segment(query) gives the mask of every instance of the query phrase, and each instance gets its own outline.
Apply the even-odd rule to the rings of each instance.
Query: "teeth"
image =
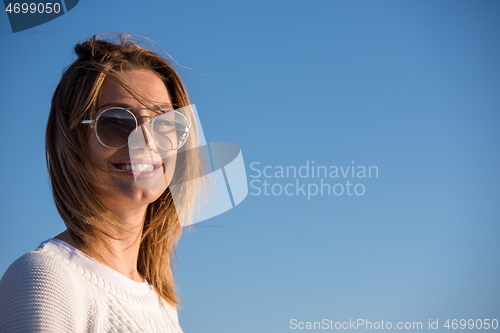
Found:
[[[150,164],[120,164],[116,166],[118,167],[117,168],[125,171],[144,172],[150,172],[154,170],[154,166]]]

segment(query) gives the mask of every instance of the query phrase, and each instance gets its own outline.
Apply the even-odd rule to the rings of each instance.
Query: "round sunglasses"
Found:
[[[139,123],[137,118],[148,118],[148,120],[140,124],[141,127],[146,127],[158,147],[164,150],[169,151],[178,150],[184,145],[187,140],[191,126],[185,116],[181,113],[177,111],[168,111],[144,108],[128,108],[114,107],[104,110],[95,120],[83,120],[81,124],[94,124],[95,131],[97,138],[102,145],[109,148],[119,148],[123,147],[131,142],[138,130]],[[159,113],[156,117],[145,116],[136,116],[130,110],[151,110]]]

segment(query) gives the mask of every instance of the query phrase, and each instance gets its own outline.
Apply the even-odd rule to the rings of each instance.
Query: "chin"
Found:
[[[136,203],[134,204],[143,204],[147,205],[157,200],[164,193],[165,189],[146,189],[138,187],[132,191],[131,195],[128,199],[128,200],[124,198],[123,203],[125,205],[127,200],[130,204]]]
[[[133,208],[142,208],[155,201],[164,193],[165,189],[145,189],[140,187],[134,182],[131,184],[115,184],[110,186],[114,188],[111,190],[100,190],[98,197],[101,202],[110,210],[113,211],[117,209],[122,210],[125,208],[135,209]]]

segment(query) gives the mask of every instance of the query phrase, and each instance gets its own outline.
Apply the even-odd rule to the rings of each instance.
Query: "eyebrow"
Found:
[[[128,104],[123,102],[110,102],[98,107],[99,110],[111,107],[131,108],[132,109],[141,109],[136,107],[132,107]],[[151,105],[151,109],[159,109],[167,111],[168,110],[173,110],[173,108],[172,104],[168,103],[157,103],[159,104],[155,104]]]

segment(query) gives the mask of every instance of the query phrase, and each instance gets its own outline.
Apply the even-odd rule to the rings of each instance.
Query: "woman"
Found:
[[[41,244],[39,248],[24,255],[11,265],[0,282],[0,332],[28,332],[39,331],[74,332],[180,332],[176,308],[179,302],[174,283],[171,264],[175,256],[175,246],[183,228],[179,217],[190,218],[198,182],[186,180],[197,178],[202,169],[197,152],[197,130],[184,86],[172,66],[161,56],[134,43],[130,36],[120,36],[117,42],[94,37],[74,47],[78,58],[65,72],[54,94],[46,134],[46,156],[56,206],[67,228],[63,233]]]

